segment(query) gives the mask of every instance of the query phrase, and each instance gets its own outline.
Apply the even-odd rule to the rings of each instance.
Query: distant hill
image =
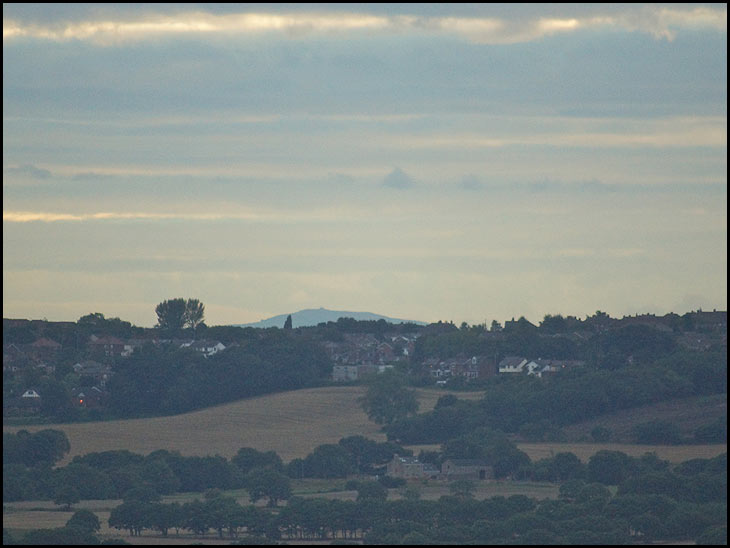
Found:
[[[359,321],[368,320],[378,320],[382,319],[387,322],[396,324],[403,323],[412,323],[420,325],[426,325],[426,323],[417,321],[392,318],[368,312],[335,311],[322,308],[317,309],[307,309],[292,313],[292,326],[295,328],[300,327],[315,326],[320,323],[332,321],[335,322],[340,318],[345,317],[352,318]],[[258,322],[245,324],[237,324],[238,327],[251,327],[260,328],[277,327],[282,328],[289,314],[281,314]]]

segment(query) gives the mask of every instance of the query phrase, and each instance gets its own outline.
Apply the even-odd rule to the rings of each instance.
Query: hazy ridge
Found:
[[[341,317],[352,318],[359,321],[363,321],[378,320],[382,319],[390,323],[412,323],[420,325],[426,325],[426,322],[393,318],[369,312],[338,311],[321,308],[316,309],[305,309],[297,312],[291,313],[293,328],[302,327],[315,326],[320,323],[332,321],[335,322]],[[283,327],[287,317],[290,314],[281,314],[258,322],[243,324],[234,324],[239,327],[253,327],[258,328]]]

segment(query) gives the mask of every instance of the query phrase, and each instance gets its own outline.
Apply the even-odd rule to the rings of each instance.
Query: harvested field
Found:
[[[528,454],[529,458],[534,462],[543,458],[549,458],[560,452],[570,452],[574,454],[582,461],[587,462],[590,457],[601,450],[619,451],[634,457],[639,457],[647,453],[655,452],[658,457],[671,463],[676,464],[695,458],[712,458],[727,451],[727,444],[705,445],[645,445],[610,443],[558,443],[546,442],[544,443],[517,443],[518,448]]]
[[[125,449],[137,453],[146,454],[159,449],[177,451],[186,456],[219,455],[230,458],[242,447],[252,447],[262,451],[275,450],[284,461],[306,456],[318,445],[338,442],[341,438],[353,435],[361,435],[383,442],[385,438],[378,425],[369,420],[356,401],[365,389],[360,386],[338,386],[307,389],[279,393],[243,400],[177,416],[100,422],[17,427],[3,426],[4,432],[21,430],[36,431],[48,428],[63,430],[70,440],[71,451],[60,464],[67,464],[74,456],[94,452]],[[450,393],[465,399],[480,399],[482,392],[454,392],[419,389],[418,394],[421,412],[432,409],[440,396]]]
[[[668,421],[677,426],[682,436],[686,439],[692,439],[695,430],[699,427],[710,423],[722,417],[727,416],[727,393],[717,395],[685,398],[671,400],[654,404],[620,411],[615,413],[603,415],[594,419],[565,427],[562,430],[568,441],[577,442],[591,441],[591,430],[598,426],[608,428],[611,432],[611,441],[622,443],[630,443],[635,440],[634,427],[641,424],[656,420]]]

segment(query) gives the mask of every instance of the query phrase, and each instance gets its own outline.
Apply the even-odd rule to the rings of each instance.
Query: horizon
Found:
[[[645,316],[654,316],[660,318],[668,315],[675,314],[681,317],[685,314],[727,312],[727,309],[718,309],[706,310],[701,308],[696,310],[689,310],[685,312],[675,311],[670,311],[664,314],[655,314],[651,312],[646,312],[620,316],[615,316],[599,308],[592,313],[583,316],[568,314],[553,313],[549,312],[545,315],[569,317],[574,317],[580,321],[584,321],[598,312],[606,313],[610,318],[620,320],[626,318]],[[203,322],[210,327],[254,327],[253,324],[269,321],[275,318],[297,314],[301,312],[322,310],[328,312],[363,314],[372,314],[378,316],[384,315],[368,311],[354,311],[350,310],[344,311],[328,309],[323,307],[303,309],[295,312],[287,312],[245,324],[210,324]],[[489,329],[492,320],[496,320],[502,327],[507,322],[524,318],[531,323],[537,326],[541,324],[545,316],[537,320],[528,318],[523,315],[503,319],[491,318],[487,321],[475,323],[466,322],[470,327],[482,325]],[[399,320],[395,325],[401,323],[418,322],[427,325],[440,322],[453,324],[458,326],[465,322],[451,319],[439,319],[428,322],[416,319],[401,319],[394,317],[386,316],[386,319]],[[3,320],[14,321],[45,321],[53,323],[77,323],[79,317],[75,320],[61,319],[9,317],[3,315]],[[156,325],[139,325],[122,317],[108,315],[101,312],[105,319],[117,319],[130,322],[132,326],[147,329],[155,329]],[[97,311],[88,313],[100,313]]]
[[[324,305],[333,310],[375,310],[390,317],[475,324],[523,316],[534,323],[549,313],[585,317],[600,309],[613,317],[680,310],[727,309],[727,8],[725,4],[96,4],[5,4],[3,15],[3,317],[77,318],[96,311],[143,326],[157,322],[153,306],[172,295],[191,295],[203,301],[211,324],[253,323],[286,311]]]

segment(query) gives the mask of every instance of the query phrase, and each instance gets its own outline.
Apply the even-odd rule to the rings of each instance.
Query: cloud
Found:
[[[382,184],[382,186],[399,189],[407,189],[412,187],[415,185],[415,181],[400,168],[397,167],[384,177]]]
[[[470,174],[463,177],[458,183],[458,187],[463,190],[472,191],[477,190],[481,190],[485,188],[485,185],[476,175]]]
[[[9,16],[3,19],[3,41],[26,37],[54,41],[80,40],[106,45],[170,36],[211,36],[223,34],[230,36],[249,36],[264,33],[279,33],[296,38],[312,35],[344,35],[351,37],[353,32],[443,34],[459,36],[476,43],[487,44],[509,44],[533,41],[556,34],[588,29],[607,29],[650,33],[654,38],[672,40],[679,29],[705,29],[726,31],[726,8],[718,6],[693,7],[633,6],[599,6],[594,13],[580,14],[578,7],[564,6],[558,11],[535,5],[532,9],[508,13],[501,12],[499,17],[487,16],[428,16],[416,14],[359,13],[344,11],[330,12],[316,11],[283,13],[270,6],[271,11],[215,14],[210,11],[192,11],[173,13],[110,13],[95,19],[78,19],[78,17],[93,17],[94,13],[77,15],[77,20],[60,23],[28,22]]]
[[[17,175],[31,177],[29,178],[40,180],[45,180],[52,177],[52,173],[48,170],[29,164],[25,164],[18,167],[8,167],[3,170],[5,175]]]

